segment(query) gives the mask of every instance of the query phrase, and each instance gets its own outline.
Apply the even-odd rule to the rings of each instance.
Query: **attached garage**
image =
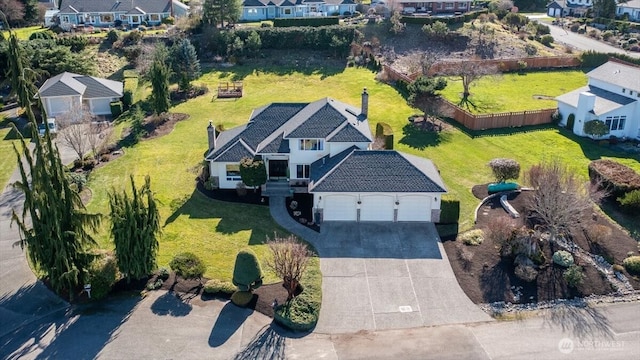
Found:
[[[100,115],[106,115],[111,114],[111,109],[110,105],[111,99],[93,99],[91,102],[91,111],[93,114]]]
[[[357,221],[357,197],[352,195],[329,195],[324,197],[324,212],[323,221]]]
[[[360,217],[360,221],[394,221],[394,197],[387,195],[361,195]]]
[[[397,221],[415,222],[418,221],[431,221],[431,196],[415,195],[413,196],[403,196],[399,198]]]

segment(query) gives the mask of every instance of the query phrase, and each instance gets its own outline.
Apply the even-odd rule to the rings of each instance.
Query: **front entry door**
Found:
[[[269,160],[268,166],[269,174],[269,180],[283,180],[287,179],[288,160]]]

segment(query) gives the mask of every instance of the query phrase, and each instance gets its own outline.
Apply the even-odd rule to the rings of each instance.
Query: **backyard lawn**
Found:
[[[7,140],[6,138],[12,129],[8,126],[8,122],[0,121],[0,153],[3,156],[0,156],[0,191],[5,188],[13,172],[16,168],[17,164],[12,144],[14,143],[18,144],[19,142],[15,140]]]
[[[587,79],[585,73],[579,70],[567,70],[563,71],[552,71],[528,72],[523,74],[511,73],[498,76],[482,78],[470,87],[471,95],[470,99],[476,107],[470,109],[472,113],[486,114],[491,113],[556,108],[557,104],[554,98],[562,94],[586,85]],[[462,83],[459,78],[449,77],[447,86],[442,93],[445,98],[456,104],[460,101],[462,90]]]

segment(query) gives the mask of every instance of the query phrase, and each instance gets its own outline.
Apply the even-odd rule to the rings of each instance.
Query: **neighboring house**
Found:
[[[398,2],[402,7],[404,12],[414,13],[441,14],[451,14],[467,12],[471,10],[472,0],[444,1],[429,1],[403,0],[399,0]]]
[[[123,85],[121,82],[89,76],[66,72],[48,79],[40,88],[37,95],[41,100],[48,117],[53,117],[82,107],[94,115],[111,115],[110,102],[119,100],[123,94]]]
[[[136,27],[140,25],[159,25],[163,19],[171,16],[188,15],[188,10],[184,11],[184,5],[175,0],[61,0],[60,12],[58,14],[60,26],[65,29],[71,28],[78,25],[88,25],[100,27],[107,27],[119,24],[132,27]],[[174,8],[179,10],[174,12]]]
[[[630,21],[640,22],[640,0],[630,0],[625,3],[618,3],[616,13],[617,16],[622,16],[627,14]]]
[[[593,5],[592,0],[555,0],[547,5],[547,14],[552,17],[575,16],[585,16],[587,12]]]
[[[585,136],[583,123],[597,119],[606,123],[610,132],[607,137],[611,135],[618,137],[635,138],[640,139],[640,67],[610,61],[587,73],[589,85],[557,97],[559,111],[562,116],[562,124],[566,125],[568,116],[573,113],[575,117],[573,132],[578,135]]]
[[[356,9],[356,3],[352,0],[243,0],[243,8],[240,20],[245,21],[258,21],[279,18],[321,17],[344,15],[351,15],[355,13]]]
[[[431,161],[391,150],[373,151],[369,149],[373,139],[367,118],[368,94],[365,89],[362,95],[362,107],[358,109],[331,98],[326,98],[310,103],[274,103],[254,110],[247,124],[216,134],[211,123],[208,128],[210,149],[206,157],[210,165],[210,176],[216,180],[221,189],[235,189],[241,181],[239,162],[244,157],[260,157],[266,164],[268,182],[263,188],[263,197],[278,193],[289,196],[293,190],[312,193],[314,197],[314,221],[435,221],[439,219],[441,196],[446,190],[442,180]]]

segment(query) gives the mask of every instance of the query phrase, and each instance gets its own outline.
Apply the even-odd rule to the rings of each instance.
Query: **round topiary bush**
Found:
[[[584,274],[582,272],[582,267],[575,265],[573,265],[563,272],[563,277],[567,283],[571,287],[576,287],[583,282],[584,278]]]
[[[262,272],[260,264],[254,252],[248,248],[237,253],[233,276],[233,284],[241,291],[251,291],[258,288],[262,285]]]
[[[99,300],[107,296],[118,279],[118,271],[116,258],[111,254],[106,254],[94,260],[89,269],[89,277],[88,282],[91,286],[91,300]]]
[[[563,250],[558,250],[560,251],[556,251],[553,255],[553,261],[554,263],[563,267],[567,267],[567,268],[573,265],[574,265],[574,259],[572,254],[568,252]]]
[[[204,264],[195,254],[188,252],[184,252],[176,255],[174,257],[169,264],[169,265],[177,275],[185,279],[200,279],[203,275],[206,269]]]
[[[466,245],[470,245],[475,246],[479,245],[483,242],[484,238],[484,231],[481,229],[474,229],[463,233],[458,236],[458,240],[463,242]]]
[[[636,274],[640,275],[640,256],[631,256],[623,260],[623,264],[625,269],[630,273],[632,274]]]
[[[252,300],[254,296],[255,295],[251,292],[247,291],[237,291],[232,294],[231,299],[232,303],[238,306],[242,307],[246,307]]]
[[[205,293],[210,294],[222,293],[223,294],[229,295],[233,294],[237,290],[236,286],[229,282],[216,279],[211,279],[205,283],[203,290]]]

